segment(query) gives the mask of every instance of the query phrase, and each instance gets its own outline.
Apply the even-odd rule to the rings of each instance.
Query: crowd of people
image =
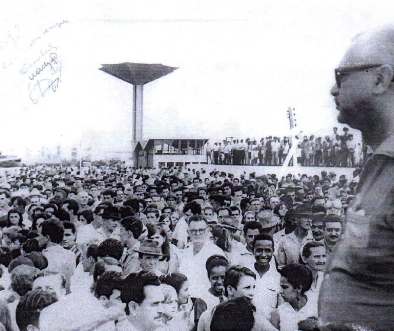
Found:
[[[180,168],[138,169],[118,165],[93,167],[85,173],[76,168],[40,166],[22,168],[16,172],[5,173],[0,179],[0,222],[1,234],[0,257],[0,330],[13,331],[39,330],[43,331],[100,330],[134,331],[173,330],[187,331],[252,330],[316,330],[318,317],[318,296],[327,260],[341,236],[343,215],[354,193],[357,180],[322,171],[321,176],[291,175],[278,179],[275,174],[237,178],[231,173]]]
[[[329,167],[355,167],[361,165],[367,151],[364,148],[362,142],[355,141],[353,133],[349,132],[348,128],[344,126],[342,135],[338,132],[338,128],[334,126],[332,135],[328,135],[324,137],[315,137],[314,135],[301,137],[296,137],[296,142],[298,151],[297,156],[299,162],[302,166]],[[213,146],[208,145],[207,150],[207,162],[223,165],[237,165],[282,166],[292,146],[292,141],[290,137],[274,137],[270,136],[265,138],[261,138],[260,141],[249,139],[232,139],[214,143]]]

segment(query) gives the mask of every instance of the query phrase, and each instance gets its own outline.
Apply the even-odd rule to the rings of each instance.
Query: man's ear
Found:
[[[130,301],[128,305],[129,311],[130,311],[130,315],[135,316],[136,310],[137,310],[139,306],[136,302],[132,301]]]
[[[130,238],[130,236],[133,240],[137,240],[134,238],[134,235],[132,231],[128,230],[127,233],[127,237]],[[141,234],[142,236],[142,233]]]
[[[99,299],[100,303],[104,306],[106,306],[106,305],[109,300],[108,298],[103,295],[99,297]]]
[[[394,74],[394,70],[392,66],[390,65],[384,65],[377,69],[377,73],[375,82],[374,91],[375,94],[380,94],[385,92],[389,87],[389,86],[393,79]]]
[[[230,285],[228,285],[227,288],[228,296],[230,296],[234,295],[234,294],[236,291],[236,289]]]
[[[300,255],[301,257],[302,262],[307,265],[307,263],[306,258],[302,255]]]

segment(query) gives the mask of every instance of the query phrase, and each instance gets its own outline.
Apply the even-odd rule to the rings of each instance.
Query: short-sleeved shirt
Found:
[[[272,259],[270,263],[270,267],[268,271],[261,277],[260,277],[258,272],[253,267],[252,271],[254,271],[257,277],[256,282],[256,287],[253,302],[255,304],[257,311],[267,317],[268,317],[272,310],[277,308],[280,289],[280,275],[276,268],[274,259]]]
[[[293,231],[281,238],[278,246],[276,259],[280,267],[291,263],[299,263],[301,247],[307,242],[313,240],[313,236],[310,230],[300,243],[298,239]]]
[[[345,230],[343,235],[329,259],[319,298],[319,316],[323,322],[340,323],[355,323],[377,330],[385,330],[394,329],[394,205],[394,135],[383,142],[366,164],[361,175],[355,198],[347,210]]]

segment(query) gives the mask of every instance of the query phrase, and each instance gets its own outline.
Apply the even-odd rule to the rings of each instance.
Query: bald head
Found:
[[[353,128],[361,130],[366,143],[372,146],[378,146],[394,129],[394,86],[393,82],[394,72],[394,27],[386,27],[381,29],[362,33],[354,38],[335,73],[336,82],[331,91],[339,112],[337,121],[347,124]]]
[[[343,67],[368,64],[389,64],[394,65],[394,26],[387,26],[383,28],[367,31],[357,35],[352,39],[352,43],[347,52],[343,60],[344,62],[339,65]]]

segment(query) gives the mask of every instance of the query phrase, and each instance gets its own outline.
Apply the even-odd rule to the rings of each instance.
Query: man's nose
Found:
[[[162,313],[162,315],[165,311],[165,305],[164,303],[160,303],[158,306],[158,313]]]
[[[338,95],[339,91],[337,84],[335,83],[332,88],[330,92],[331,92],[331,95],[335,97],[336,96]]]

